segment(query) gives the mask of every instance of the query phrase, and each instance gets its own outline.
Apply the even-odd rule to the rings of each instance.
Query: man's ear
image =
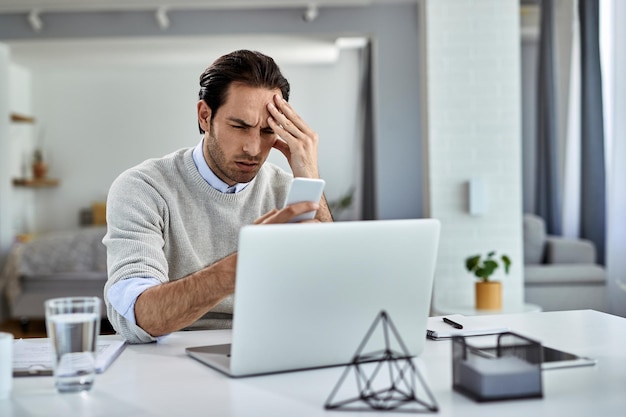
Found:
[[[197,104],[197,110],[198,122],[201,128],[206,132],[208,132],[210,128],[210,122],[212,113],[210,108],[204,100],[200,100]]]

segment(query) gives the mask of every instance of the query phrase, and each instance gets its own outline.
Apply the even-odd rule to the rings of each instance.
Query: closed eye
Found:
[[[251,125],[247,123],[243,120],[239,118],[229,117],[228,119],[230,122],[230,126],[236,129],[244,129],[252,127]]]

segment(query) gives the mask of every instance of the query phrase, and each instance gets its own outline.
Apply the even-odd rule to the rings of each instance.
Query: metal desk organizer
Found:
[[[525,398],[543,398],[541,366],[543,352],[541,343],[512,332],[506,332],[497,335],[495,343],[487,346],[481,345],[477,342],[483,336],[473,337],[454,336],[452,340],[452,349],[453,389],[477,401],[492,401]]]

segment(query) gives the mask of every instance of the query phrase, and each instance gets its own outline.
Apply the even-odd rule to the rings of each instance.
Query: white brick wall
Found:
[[[511,273],[507,277],[500,271],[496,277],[502,279],[504,304],[521,306],[523,299],[523,285],[520,78],[520,32],[518,0],[423,0],[420,7],[422,25],[425,32],[425,105],[427,118],[423,137],[428,149],[428,215],[442,221],[442,232],[435,281],[433,306],[473,306],[473,279],[463,267],[466,256],[495,250],[509,254],[513,262]],[[467,182],[474,177],[482,179],[485,189],[487,210],[483,216],[471,216],[468,211]]]

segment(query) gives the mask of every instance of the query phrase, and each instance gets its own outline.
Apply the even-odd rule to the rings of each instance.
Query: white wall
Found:
[[[36,145],[39,128],[37,124],[25,123],[10,123],[10,147],[7,151],[10,156],[9,170],[11,178],[30,178],[32,174],[31,166],[33,150]],[[35,233],[34,221],[35,217],[35,204],[36,190],[19,187],[12,187],[10,205],[2,206],[11,211],[12,236],[18,233]],[[12,62],[9,69],[10,88],[9,93],[9,99],[11,111],[28,116],[32,116],[32,75],[28,69]]]
[[[44,145],[50,167],[49,176],[61,180],[60,187],[36,191],[36,230],[40,232],[78,227],[79,209],[90,206],[93,201],[104,200],[111,182],[122,171],[150,157],[158,157],[183,147],[194,146],[200,138],[195,115],[199,75],[215,57],[210,57],[205,66],[163,64],[141,67],[112,65],[96,67],[66,67],[60,63],[32,70],[34,90],[34,112],[45,130]],[[353,171],[356,115],[357,77],[358,54],[356,49],[342,52],[340,61],[334,64],[309,66],[281,66],[292,85],[291,103],[320,135],[320,172],[328,183],[326,194],[329,199],[337,198],[357,181]],[[283,158],[271,157],[276,162]]]
[[[5,255],[7,254],[13,239],[13,235],[11,223],[11,212],[8,208],[11,200],[11,187],[9,182],[4,180],[10,178],[10,149],[9,124],[4,122],[0,124],[0,180],[0,217],[0,267],[2,267]],[[8,121],[10,112],[9,95],[4,92],[9,92],[9,85],[10,51],[8,47],[0,43],[0,120]],[[0,307],[2,303],[0,300]]]
[[[520,54],[519,2],[515,0],[425,0],[425,48],[427,118],[424,137],[427,143],[429,159],[428,177],[429,195],[428,215],[442,221],[442,234],[435,280],[434,309],[446,306],[473,306],[473,277],[464,269],[464,260],[468,256],[494,250],[508,254],[513,262],[510,276],[496,275],[503,282],[503,301],[507,307],[521,306],[523,298],[523,275],[521,199]],[[482,178],[485,186],[487,211],[484,215],[474,217],[468,213],[467,182],[474,177]]]
[[[27,232],[32,224],[34,215],[32,190],[13,187],[10,179],[24,177],[25,170],[30,164],[30,160],[36,128],[34,124],[9,122],[11,113],[17,113],[25,115],[31,115],[31,82],[30,73],[27,69],[12,63],[10,50],[7,46],[0,44],[0,101],[0,117],[8,123],[0,123],[0,257],[0,268],[2,264],[2,258],[8,251],[15,239],[16,231]]]

